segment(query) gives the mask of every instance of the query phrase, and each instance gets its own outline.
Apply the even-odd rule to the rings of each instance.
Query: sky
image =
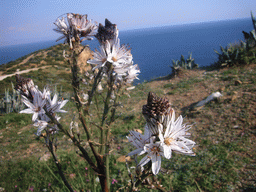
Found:
[[[160,26],[173,25],[221,20],[244,18],[249,18],[251,10],[256,17],[256,0],[153,0],[91,0],[5,0],[0,0],[0,46],[4,46],[44,41],[57,39],[60,35],[52,30],[55,27],[53,23],[60,15],[67,13],[71,13],[88,14],[88,19],[100,23],[104,23],[106,17],[113,23],[117,24],[119,31]]]

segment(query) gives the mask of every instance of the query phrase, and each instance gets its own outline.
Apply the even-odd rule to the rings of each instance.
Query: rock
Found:
[[[125,157],[127,156],[121,156],[116,160],[119,162],[127,162],[125,161],[130,162],[131,161],[131,157],[129,156]]]
[[[222,92],[225,90],[225,86],[224,86],[220,88],[219,91]]]
[[[223,95],[219,92],[214,92],[216,93],[213,93],[210,95],[205,99],[201,101],[196,104],[195,108],[200,107],[204,105],[212,100],[213,100],[222,96]]]
[[[236,80],[235,83],[236,86],[239,85],[243,84],[242,83],[240,80]]]
[[[50,159],[50,153],[45,153],[41,158],[40,156],[39,161],[46,161]]]
[[[231,97],[230,101],[232,102],[236,100],[237,98],[237,92],[235,91],[233,91],[233,95]]]
[[[88,60],[93,58],[92,54],[94,53],[88,48],[90,47],[81,48],[83,47],[79,48],[84,50],[79,54],[77,63],[78,65],[78,67],[80,71],[82,74],[91,69],[91,66],[88,64],[87,63]]]

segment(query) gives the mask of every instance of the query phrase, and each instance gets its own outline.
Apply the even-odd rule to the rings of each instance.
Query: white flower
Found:
[[[124,64],[120,65],[114,67],[114,71],[117,75],[117,80],[121,81],[125,81],[127,83],[132,83],[134,79],[140,79],[137,77],[140,72],[139,68],[137,64],[135,65],[134,66],[131,62],[131,64],[127,64],[123,63]]]
[[[69,14],[68,17],[69,20],[74,29],[78,31],[80,33],[81,37],[86,37],[82,40],[91,40],[92,38],[97,32],[98,27],[94,24],[90,21],[92,20],[87,20],[87,15],[71,14]]]
[[[40,136],[42,131],[47,127],[48,123],[45,121],[40,120],[36,120],[34,124],[33,125],[37,127],[38,127],[38,129],[36,135],[39,136]]]
[[[158,142],[154,143],[146,144],[144,147],[144,151],[147,152],[147,155],[140,160],[139,167],[140,165],[143,170],[143,166],[149,162],[151,159],[152,163],[152,171],[154,175],[156,175],[158,174],[161,167],[161,156],[163,156],[163,149],[160,143]]]
[[[67,38],[67,40],[70,36],[70,32],[69,27],[64,18],[63,16],[60,20],[58,17],[55,23],[54,24],[58,27],[54,29],[53,30],[59,33],[63,34],[63,36],[62,36],[55,41],[57,41],[62,40],[60,39]]]
[[[33,114],[32,119],[32,121],[36,121],[34,120],[38,119],[38,116],[45,113],[44,109],[43,108],[46,102],[46,99],[43,99],[40,91],[36,92],[34,92],[33,99],[33,103],[30,102],[26,97],[22,96],[23,97],[23,101],[26,106],[30,108],[26,109],[25,109],[19,112],[22,113]]]
[[[45,87],[42,94],[40,95],[42,95],[42,99],[46,99],[50,97],[51,91],[47,88],[49,87]]]
[[[64,38],[66,38],[65,39],[64,43],[68,43],[71,49],[73,49],[73,45],[74,41],[80,42],[84,40],[91,40],[92,38],[96,33],[97,27],[98,29],[97,25],[92,23],[91,21],[87,20],[87,15],[82,15],[70,13],[66,14],[66,18],[62,17],[63,18],[57,18],[57,19],[54,24],[58,27],[54,29],[57,32],[62,34],[62,36],[56,40],[58,41]],[[82,39],[81,41],[81,37],[85,37]]]
[[[132,54],[131,54],[129,49],[124,45],[120,46],[120,41],[117,37],[116,40],[110,41],[106,40],[106,42],[100,46],[100,51],[96,50],[95,50],[93,59],[88,61],[89,65],[90,64],[98,65],[93,68],[93,70],[97,68],[104,67],[106,63],[107,62],[111,63],[114,67],[115,69],[116,67],[115,72],[119,74],[119,75],[124,74],[129,71],[130,68],[129,68],[132,64]]]
[[[130,131],[130,136],[127,136],[129,142],[131,142],[137,149],[129,153],[128,156],[134,155],[137,154],[141,155],[145,153],[144,148],[145,144],[146,144],[150,143],[151,135],[147,127],[147,125],[145,128],[144,135],[136,131]]]
[[[81,37],[86,37],[81,41],[86,40],[92,40],[95,35],[96,35],[98,27],[93,23],[92,24],[90,19],[84,28],[81,29]]]
[[[133,64],[127,64],[129,65],[124,64],[122,65],[116,66],[114,67],[114,71],[117,75],[123,77],[121,76],[126,76],[129,69],[129,67]]]
[[[50,96],[48,96],[47,101],[48,99],[47,106],[47,111],[53,113],[59,112],[61,113],[65,113],[68,111],[62,110],[60,109],[69,101],[67,100],[57,101],[58,97],[56,93],[51,101]]]
[[[110,45],[107,41],[107,43],[100,46],[100,51],[99,51],[96,49],[93,55],[93,59],[88,61],[86,61],[90,64],[97,65],[91,70],[94,70],[98,68],[100,68],[104,66],[105,66],[106,62],[108,61],[108,57],[110,50]]]
[[[133,83],[131,82],[135,79],[140,79],[136,76],[138,76],[138,73],[140,73],[140,70],[137,64],[135,65],[130,66],[127,73],[128,73],[128,74],[125,79],[126,79],[127,84],[128,83]]]
[[[193,156],[196,154],[192,151],[192,149],[195,144],[195,142],[186,138],[191,134],[187,132],[190,128],[190,126],[182,125],[183,120],[182,116],[178,116],[180,117],[175,121],[175,113],[173,109],[172,117],[170,121],[167,125],[164,135],[163,135],[162,131],[159,131],[159,138],[164,151],[164,156],[165,158],[170,159],[172,154],[172,151],[183,154]]]
[[[158,136],[159,132],[160,129],[162,132],[163,128],[163,124],[160,123],[153,118],[149,118],[151,119],[147,119],[146,126],[147,126],[149,131],[150,131],[151,135]]]
[[[52,121],[51,120],[46,114],[42,114],[40,119],[43,121],[48,122]],[[61,117],[55,114],[55,118],[58,122],[61,118]]]
[[[85,15],[74,14],[72,13],[70,14],[69,12],[68,16],[67,16],[70,23],[76,30],[82,30],[82,28],[84,28],[86,26],[87,22],[87,17],[86,13]]]
[[[127,46],[124,45],[120,46],[120,39],[118,38],[114,39],[116,40],[111,41],[110,45],[111,47],[111,52],[108,58],[109,59],[108,61],[112,63],[113,63],[114,66],[120,66],[118,65],[128,64],[132,62],[132,55],[130,51]]]

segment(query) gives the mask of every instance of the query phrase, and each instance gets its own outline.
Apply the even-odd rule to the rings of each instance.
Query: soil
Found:
[[[41,69],[45,69],[46,67],[50,67],[48,66],[42,66],[44,67],[33,68],[25,70],[14,72],[16,73],[5,75],[1,75],[0,77],[0,81],[1,81],[6,78],[9,77],[13,76],[17,74],[19,74],[28,73],[28,72],[37,70]]]

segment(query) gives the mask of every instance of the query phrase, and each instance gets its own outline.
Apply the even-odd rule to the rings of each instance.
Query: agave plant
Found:
[[[244,31],[241,32],[244,34],[245,42],[242,42],[243,47],[247,49],[245,50],[248,50],[256,46],[256,20],[253,15],[251,11],[251,17],[254,29],[248,33]]]
[[[231,45],[224,48],[221,46],[220,46],[222,53],[220,53],[216,50],[214,50],[218,55],[218,62],[217,62],[220,68],[221,67],[227,67],[225,66],[229,67],[232,66],[236,64],[240,61],[240,53],[239,49],[234,47],[234,46]]]
[[[1,99],[0,104],[0,109],[2,113],[8,113],[6,114],[13,112],[18,112],[24,108],[24,105],[22,101],[21,102],[21,97],[19,93],[14,89],[14,85],[12,83],[12,93],[10,93],[9,89],[5,89],[5,94],[3,98]]]
[[[174,73],[181,68],[184,69],[191,69],[198,68],[199,65],[195,63],[194,59],[192,58],[192,54],[191,52],[187,59],[186,60],[182,54],[180,60],[172,60],[173,64],[173,66],[171,66],[171,67],[174,72]]]

